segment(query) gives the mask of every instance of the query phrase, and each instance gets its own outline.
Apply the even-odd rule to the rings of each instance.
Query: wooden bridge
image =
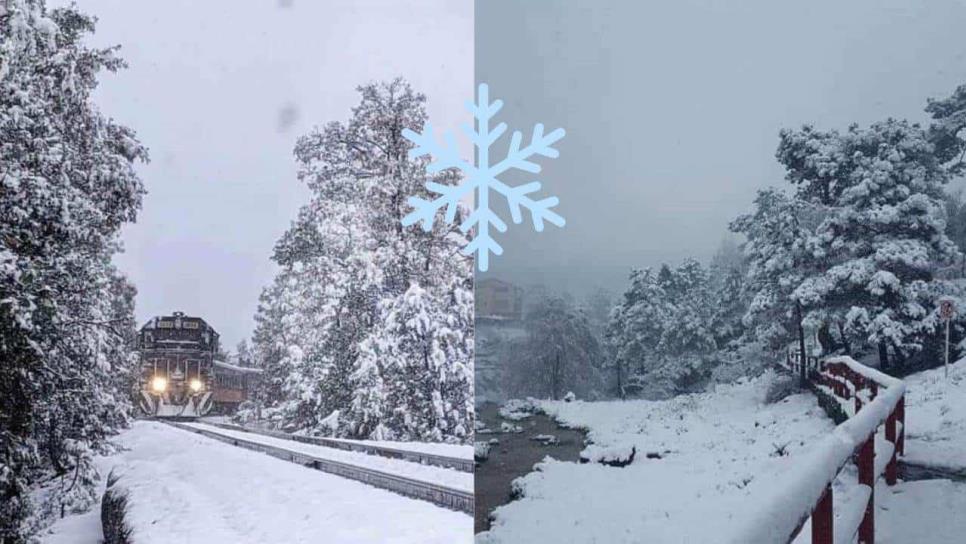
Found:
[[[836,403],[847,417],[803,459],[792,483],[786,494],[788,500],[776,502],[766,511],[760,513],[733,542],[745,544],[789,543],[796,540],[807,521],[811,521],[811,543],[816,544],[841,544],[853,542],[857,535],[859,544],[875,544],[875,485],[883,476],[887,485],[895,485],[897,481],[897,457],[904,454],[905,418],[905,384],[901,381],[857,362],[848,356],[823,359],[789,357],[785,366],[797,375],[804,374],[826,400]],[[860,494],[858,500],[851,500],[837,518],[833,515],[834,496],[832,484],[850,461],[856,465]]]

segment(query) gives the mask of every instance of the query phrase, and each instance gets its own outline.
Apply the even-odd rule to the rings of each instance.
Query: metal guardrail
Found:
[[[248,428],[236,425],[203,421],[198,422],[204,424],[229,430],[245,432],[260,435],[349,451],[361,452],[388,458],[399,459],[422,464],[454,469],[460,471],[473,473],[475,464],[473,459],[466,459],[404,449],[360,443],[322,437],[311,437],[282,432]]]
[[[423,481],[409,478],[373,469],[326,459],[277,447],[225,435],[172,421],[163,421],[168,425],[240,447],[264,453],[280,459],[300,464],[307,467],[361,482],[411,498],[427,501],[442,507],[464,512],[472,515],[474,511],[474,498],[473,493]]]

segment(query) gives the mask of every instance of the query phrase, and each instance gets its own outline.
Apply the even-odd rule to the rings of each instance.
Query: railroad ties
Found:
[[[427,501],[440,506],[472,515],[474,510],[474,493],[374,469],[322,458],[254,441],[221,434],[214,430],[209,430],[173,421],[164,421],[166,424],[239,447],[261,452],[275,457],[321,471],[357,481],[411,498]],[[394,457],[416,462],[417,458],[438,458],[457,460],[448,457],[359,444],[348,443],[370,449],[383,450],[383,454],[400,452],[414,455],[414,457]],[[303,441],[306,443],[355,451],[364,451],[370,454],[381,455],[372,451],[333,446],[326,443]],[[251,431],[230,425],[204,423],[237,431],[240,430]],[[277,434],[264,431],[253,433],[280,438]],[[335,443],[347,444],[336,439]]]

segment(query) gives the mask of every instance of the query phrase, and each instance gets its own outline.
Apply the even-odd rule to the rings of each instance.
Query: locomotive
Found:
[[[157,417],[192,418],[206,415],[214,411],[218,413],[230,413],[246,400],[261,371],[257,369],[241,367],[222,360],[219,349],[219,335],[203,318],[187,316],[182,312],[175,312],[171,315],[154,317],[141,328],[138,335],[138,352],[140,360],[139,406],[146,415]]]

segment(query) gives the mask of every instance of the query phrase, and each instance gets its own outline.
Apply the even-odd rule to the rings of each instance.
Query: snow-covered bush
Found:
[[[487,460],[489,457],[491,446],[488,442],[475,441],[474,444],[474,458],[476,462],[481,462]]]
[[[100,515],[104,544],[133,544],[132,537],[133,530],[127,521],[127,512],[129,496],[128,491],[120,482],[120,477],[112,471],[107,478],[106,489],[101,502],[101,510]]]

